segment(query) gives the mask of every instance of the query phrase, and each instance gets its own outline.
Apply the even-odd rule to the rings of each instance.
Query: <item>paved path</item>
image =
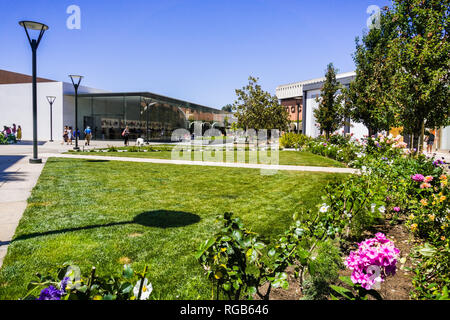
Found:
[[[360,170],[347,168],[323,167],[304,166],[282,165],[269,165],[259,164],[237,163],[208,162],[202,161],[190,161],[178,160],[158,159],[142,158],[122,157],[83,155],[59,154],[43,154],[42,157],[52,157],[76,159],[106,160],[113,161],[134,162],[149,163],[166,164],[183,165],[206,166],[222,167],[245,168],[267,170],[297,171],[316,172],[341,173],[357,174]]]
[[[27,156],[0,155],[0,268],[6,254],[8,246],[13,236],[24,211],[27,206],[27,200],[30,195],[32,190],[36,183],[44,166],[45,160],[43,164],[30,164]]]

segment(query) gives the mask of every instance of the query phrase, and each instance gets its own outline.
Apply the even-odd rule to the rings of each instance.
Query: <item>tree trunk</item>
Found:
[[[418,150],[422,153],[423,151],[424,139],[425,127],[425,123],[426,122],[422,121],[422,125],[420,134],[420,138],[419,141],[420,145]]]

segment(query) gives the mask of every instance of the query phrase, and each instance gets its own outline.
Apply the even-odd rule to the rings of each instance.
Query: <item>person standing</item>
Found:
[[[22,129],[20,125],[19,125],[17,129],[17,140],[20,141],[21,141],[22,137]]]
[[[69,127],[68,132],[68,142],[67,144],[71,143],[69,144],[72,145],[73,134],[72,127]]]
[[[427,145],[427,152],[428,154],[432,153],[432,149],[434,144],[435,137],[434,130],[431,131],[430,130],[426,139]]]
[[[122,137],[124,138],[124,145],[127,146],[128,146],[129,134],[130,134],[128,126],[126,126],[126,127],[122,133]]]
[[[13,124],[12,130],[12,134],[15,136],[16,136],[17,128],[16,129],[16,124]]]
[[[88,146],[90,145],[90,143],[92,136],[92,131],[90,127],[88,125],[84,132],[85,134],[85,145]]]

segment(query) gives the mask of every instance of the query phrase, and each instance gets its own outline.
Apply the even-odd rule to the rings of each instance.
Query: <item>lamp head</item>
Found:
[[[82,79],[83,79],[83,76],[77,75],[69,75],[69,77],[70,77],[75,88],[78,88],[80,84]]]
[[[25,31],[29,41],[33,49],[37,49],[45,31],[49,29],[50,28],[46,25],[42,23],[31,21],[21,21],[20,20],[19,25],[23,27]],[[40,32],[37,39],[31,39],[29,32],[29,30],[39,31]]]
[[[53,104],[56,99],[56,97],[54,96],[47,96],[47,99],[50,104]]]
[[[41,30],[45,31],[49,29],[50,28],[46,25],[42,23],[31,21],[20,21],[19,24],[20,25],[26,29],[31,30],[37,30],[41,31]]]

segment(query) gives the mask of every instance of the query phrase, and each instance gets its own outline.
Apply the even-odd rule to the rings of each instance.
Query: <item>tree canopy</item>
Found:
[[[248,85],[247,85],[241,89],[236,89],[237,100],[233,103],[233,110],[237,119],[237,126],[244,129],[253,129],[257,130],[264,129],[278,129],[281,131],[286,131],[289,125],[288,114],[284,107],[280,105],[277,97],[272,95],[268,92],[264,91],[258,83],[259,79],[250,76]]]

